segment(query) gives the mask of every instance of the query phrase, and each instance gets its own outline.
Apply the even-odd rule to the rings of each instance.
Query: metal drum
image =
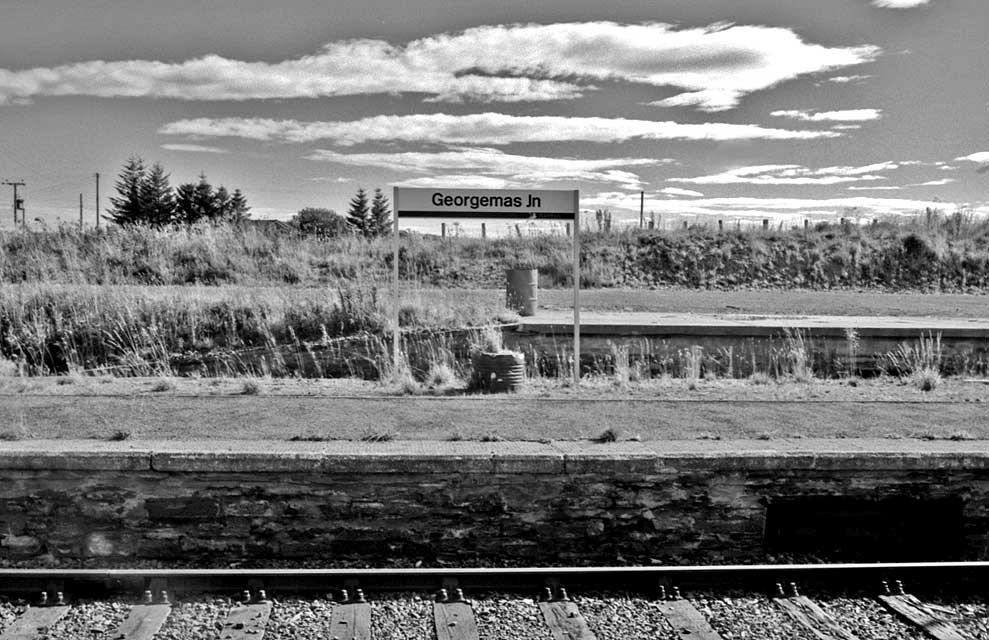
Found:
[[[507,284],[506,291],[506,304],[509,309],[516,311],[522,316],[531,316],[535,314],[538,306],[538,269],[511,269],[506,271]]]
[[[474,386],[482,391],[494,393],[512,392],[520,390],[525,380],[525,359],[524,354],[510,351],[503,351],[495,353],[477,351],[472,354],[473,376]]]

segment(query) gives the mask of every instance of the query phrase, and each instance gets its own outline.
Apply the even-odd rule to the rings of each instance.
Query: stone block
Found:
[[[144,504],[148,514],[148,519],[152,521],[185,520],[211,520],[221,517],[223,513],[222,505],[217,499],[209,497],[181,497],[177,498],[148,498]]]

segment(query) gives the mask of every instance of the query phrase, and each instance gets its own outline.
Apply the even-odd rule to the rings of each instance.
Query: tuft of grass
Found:
[[[608,428],[596,437],[591,439],[593,442],[600,443],[609,443],[618,441],[620,435],[617,429],[612,428]]]
[[[264,392],[264,388],[257,379],[248,379],[243,382],[241,392],[244,395],[258,395]]]
[[[457,431],[450,434],[447,438],[448,441],[461,441],[465,440],[465,436],[461,432]]]
[[[130,439],[132,435],[131,431],[123,430],[117,430],[109,436],[108,440],[113,441],[122,441]]]
[[[465,387],[464,382],[457,376],[453,369],[445,360],[444,362],[432,363],[426,377],[426,385],[431,391],[438,392],[442,392]]]
[[[12,430],[4,430],[0,432],[0,441],[17,441],[22,439],[21,434],[16,431]]]
[[[942,383],[943,379],[939,371],[933,368],[923,368],[910,373],[909,382],[923,392],[930,392],[936,389]]]
[[[768,385],[774,382],[773,378],[766,372],[756,371],[751,374],[748,379],[749,383],[756,385]]]
[[[395,440],[397,436],[397,432],[391,431],[380,431],[370,428],[366,428],[359,437],[360,441],[367,442],[385,442]]]
[[[322,442],[330,440],[330,438],[324,436],[316,435],[296,435],[289,438],[289,441],[294,442]]]
[[[173,391],[177,388],[174,379],[163,377],[158,379],[152,384],[151,389],[152,392],[164,392]]]
[[[614,370],[613,375],[615,387],[621,389],[627,388],[633,376],[633,371],[630,362],[628,345],[623,345],[619,346],[612,343],[611,348]]]
[[[483,442],[500,442],[504,440],[503,437],[493,432],[489,432],[481,436],[480,441]]]
[[[973,434],[965,430],[958,430],[960,431],[955,431],[948,435],[948,439],[954,441],[962,441],[975,440],[976,438]]]

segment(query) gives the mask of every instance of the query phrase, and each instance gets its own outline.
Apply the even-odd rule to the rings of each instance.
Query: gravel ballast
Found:
[[[274,600],[271,614],[266,629],[265,640],[305,640],[319,638],[329,638],[334,603],[329,600],[294,597]]]
[[[553,640],[552,635],[544,623],[542,614],[534,598],[514,594],[490,593],[470,600],[478,627],[480,640]]]
[[[656,606],[654,601],[626,594],[602,592],[598,593],[582,594],[574,599],[582,615],[587,621],[589,627],[599,640],[680,640],[672,627]]]
[[[728,597],[699,597],[692,600],[694,605],[708,620],[712,627],[726,640],[814,640],[812,636],[799,628],[787,617],[785,613],[769,600],[765,598],[741,595]]]
[[[235,604],[230,598],[205,598],[188,602],[183,602],[175,605],[159,633],[155,636],[156,640],[218,640],[225,620],[229,611]]]
[[[113,632],[127,616],[131,605],[123,603],[109,601],[83,602],[75,604],[69,609],[68,613],[45,631],[39,634],[39,640],[92,640],[96,638],[109,638]]]
[[[876,600],[864,597],[860,598],[834,597],[833,598],[814,600],[845,629],[861,640],[923,640],[927,638],[924,633],[902,621]]]
[[[431,640],[435,637],[432,610],[432,602],[421,595],[411,595],[407,593],[378,593],[373,595],[372,608],[371,635],[375,638],[387,638],[391,640]]]

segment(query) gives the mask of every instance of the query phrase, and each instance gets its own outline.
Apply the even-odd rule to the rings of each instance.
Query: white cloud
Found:
[[[891,161],[858,167],[838,166],[812,169],[799,165],[759,165],[736,168],[717,174],[687,178],[669,178],[667,181],[694,184],[742,184],[765,185],[831,185],[843,183],[881,180],[886,178],[874,174],[881,171],[896,169],[899,165]]]
[[[979,163],[989,163],[989,150],[984,152],[978,152],[965,156],[955,158],[955,161],[969,161]]]
[[[703,197],[704,194],[696,191],[672,187],[668,187],[660,190],[659,192],[665,195],[674,196],[699,197]]]
[[[309,142],[327,139],[343,146],[372,141],[443,142],[453,144],[508,144],[516,142],[586,141],[597,142],[618,142],[635,139],[694,140],[728,141],[733,140],[797,140],[838,137],[838,132],[777,129],[751,124],[708,123],[694,124],[616,118],[541,116],[518,116],[490,112],[470,115],[431,114],[396,116],[376,116],[354,121],[305,122],[256,118],[204,118],[180,120],[164,125],[158,132],[167,135],[182,135],[196,138],[213,137],[238,137],[264,141]]]
[[[902,190],[902,187],[898,186],[851,186],[847,187],[847,190],[854,191],[877,190],[882,190],[893,191]]]
[[[210,146],[205,146],[193,144],[163,144],[161,148],[168,150],[182,152],[213,153],[218,154],[225,154],[230,152],[221,148]]]
[[[772,116],[793,118],[801,121],[814,122],[860,122],[876,120],[881,118],[882,110],[869,108],[867,109],[841,110],[818,112],[811,110],[780,110],[771,112]]]
[[[920,183],[912,184],[907,186],[942,186],[956,182],[958,181],[953,178],[944,178],[942,179],[932,180]]]
[[[453,174],[419,178],[396,182],[397,186],[426,188],[433,187],[456,188],[497,189],[524,188],[532,185],[497,177]]]
[[[912,215],[922,211],[927,207],[934,207],[946,211],[953,211],[960,207],[958,203],[908,199],[852,196],[826,199],[737,197],[687,199],[645,198],[645,210],[665,216],[706,216],[727,218],[774,219],[791,219],[797,216],[814,217],[833,217],[837,215],[871,217],[886,215]],[[639,195],[619,192],[592,194],[581,198],[581,207],[591,208],[604,207],[627,212],[634,217],[639,213]]]
[[[844,84],[862,81],[874,77],[870,75],[848,75],[846,76],[835,76],[827,79],[828,82],[839,84]]]
[[[904,9],[912,8],[929,4],[930,0],[873,0],[872,5],[883,8]]]
[[[789,28],[717,24],[707,28],[682,29],[659,23],[627,25],[610,22],[481,26],[456,33],[435,35],[396,46],[381,40],[366,39],[331,42],[315,54],[273,63],[235,60],[213,55],[177,62],[142,60],[77,62],[54,67],[17,70],[0,69],[0,104],[40,96],[152,97],[191,100],[241,100],[416,92],[431,100],[500,102],[570,99],[594,89],[593,81],[615,81],[671,88],[682,93],[654,103],[664,106],[691,105],[710,112],[733,108],[746,95],[802,76],[844,68],[873,60],[880,52],[876,46],[829,47],[807,43]]]
[[[365,153],[345,154],[329,150],[318,150],[309,155],[308,159],[354,166],[361,166],[422,173],[441,171],[461,171],[470,170],[496,177],[507,177],[515,181],[539,184],[547,182],[566,181],[600,181],[638,188],[643,183],[637,174],[621,169],[621,167],[657,165],[666,161],[655,159],[641,158],[583,159],[512,155],[493,148],[454,148],[448,151],[436,152]]]

